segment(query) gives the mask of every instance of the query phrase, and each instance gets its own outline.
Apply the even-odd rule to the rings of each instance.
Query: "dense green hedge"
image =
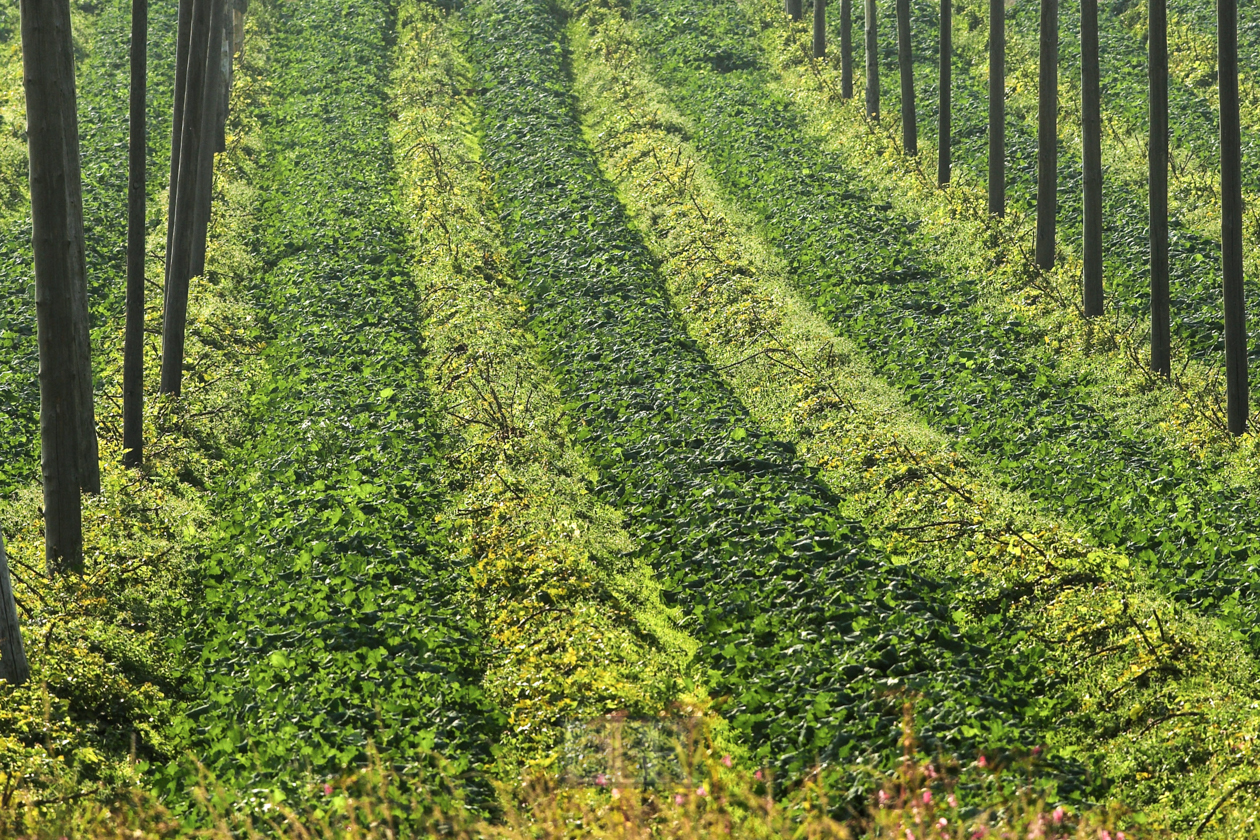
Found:
[[[842,331],[864,344],[885,376],[908,394],[913,404],[938,426],[961,437],[968,450],[982,454],[1012,486],[1035,496],[1060,517],[1086,525],[1100,541],[1139,555],[1170,591],[1212,614],[1225,616],[1254,649],[1260,644],[1260,572],[1247,559],[1260,551],[1260,500],[1251,492],[1226,486],[1215,476],[1220,467],[1160,447],[1141,432],[1126,430],[1088,406],[1089,384],[1060,371],[1055,355],[1028,324],[996,315],[980,305],[980,282],[937,264],[915,234],[914,225],[875,200],[859,178],[802,141],[802,121],[789,104],[770,90],[769,73],[761,68],[756,32],[734,2],[701,8],[676,0],[641,0],[634,6],[661,78],[677,105],[695,122],[695,140],[731,192],[764,220],[764,231],[783,251],[799,284]]]
[[[816,760],[842,765],[872,755],[890,759],[896,755],[901,701],[917,695],[927,743],[966,752],[983,743],[1010,746],[1035,735],[1027,726],[1039,680],[1032,660],[986,647],[1002,637],[993,623],[960,628],[952,611],[950,585],[927,579],[869,547],[861,524],[840,519],[837,500],[796,461],[791,447],[762,434],[677,322],[649,254],[593,159],[573,110],[559,21],[545,0],[505,0],[476,6],[470,48],[484,88],[484,159],[494,175],[507,235],[536,329],[569,398],[579,431],[600,471],[599,496],[623,510],[641,555],[655,567],[672,602],[686,608],[691,633],[702,643],[697,661],[714,697],[726,698],[723,711],[760,761],[796,775]]]
[[[460,589],[468,579],[435,516],[442,501],[431,476],[436,452],[422,370],[421,317],[398,200],[388,128],[388,83],[394,8],[388,0],[346,4],[333,0],[267,6],[269,98],[262,108],[261,208],[255,245],[266,265],[252,292],[269,340],[260,385],[246,399],[253,417],[252,437],[228,456],[235,469],[215,490],[214,504],[223,524],[210,540],[205,599],[193,644],[200,645],[204,681],[201,705],[189,713],[193,750],[215,773],[262,798],[274,786],[293,794],[302,779],[327,777],[364,758],[370,741],[392,766],[421,762],[430,748],[446,755],[456,771],[473,770],[488,758],[490,741],[501,723],[481,693],[481,638]]]

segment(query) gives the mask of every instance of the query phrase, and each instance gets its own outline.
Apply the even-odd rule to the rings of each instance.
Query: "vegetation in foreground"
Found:
[[[168,693],[141,667],[135,674],[149,720],[99,715],[102,749],[81,741],[80,718],[56,709],[71,756],[32,787],[21,787],[34,759],[67,757],[42,743],[35,700],[19,707],[30,730],[16,732],[7,827],[37,836],[120,832],[372,836],[435,832],[481,836],[984,836],[1149,836],[1206,827],[1232,837],[1250,823],[1244,773],[1251,662],[1233,645],[1251,605],[1206,604],[1227,619],[1220,626],[1169,600],[1167,582],[1133,569],[1144,549],[1129,536],[1101,537],[993,464],[958,453],[908,407],[867,369],[862,339],[840,337],[834,300],[818,320],[795,284],[800,270],[772,225],[740,217],[704,164],[705,132],[659,104],[616,7],[597,7],[584,36],[552,6],[517,2],[460,16],[407,5],[396,53],[392,6],[259,8],[255,73],[235,156],[219,183],[230,208],[193,362],[212,392],[213,432],[182,414],[170,461],[157,456],[136,497],[112,489],[109,504],[180,498],[151,553],[184,565],[147,565],[146,584],[201,600],[192,617],[176,608],[148,639],[173,630]],[[685,707],[714,731],[699,777],[651,795],[607,777],[568,789],[553,782],[567,721],[622,709],[649,715]],[[158,775],[173,811],[119,793],[189,745],[209,764],[172,763]],[[82,675],[113,667],[112,617],[103,621]],[[1193,754],[1236,774],[1217,798],[1190,767]],[[470,716],[442,722],[415,709],[455,692]],[[1066,704],[1105,696],[1054,738],[1040,738]],[[1089,806],[1114,780],[1140,815]],[[572,72],[600,84],[580,88],[585,127],[571,108]],[[312,691],[321,698],[318,722],[290,717]],[[102,540],[134,512],[101,508]],[[10,501],[29,538],[34,497]],[[310,612],[324,636],[314,647],[295,621]],[[396,54],[395,99],[385,97],[389,54]],[[104,784],[84,785],[90,766],[111,768]],[[318,534],[291,513],[321,510]],[[451,36],[472,32],[467,66]],[[888,186],[856,178],[850,184],[876,196]],[[905,696],[917,698],[911,722],[899,727]],[[796,538],[802,524],[826,532],[827,540]],[[320,49],[334,29],[345,52]],[[92,590],[92,604],[110,604],[109,588]],[[770,780],[809,778],[774,793]],[[34,566],[35,540],[17,540]],[[986,694],[1002,674],[1001,702]],[[382,345],[389,365],[368,365]],[[368,772],[345,770],[378,755]]]

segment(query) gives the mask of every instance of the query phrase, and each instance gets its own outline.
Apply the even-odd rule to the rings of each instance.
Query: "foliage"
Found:
[[[402,175],[403,203],[413,230],[416,279],[425,304],[426,379],[433,394],[435,424],[450,444],[439,463],[440,480],[453,494],[444,516],[452,522],[455,546],[471,570],[467,594],[489,639],[483,687],[508,721],[497,743],[497,777],[518,779],[523,764],[564,774],[559,756],[572,729],[602,715],[658,716],[678,702],[703,703],[702,688],[686,685],[687,662],[695,647],[663,607],[650,570],[622,559],[630,543],[616,510],[594,499],[591,464],[572,438],[569,412],[528,326],[498,228],[488,174],[480,167],[471,72],[455,44],[464,36],[462,18],[426,3],[406,3],[401,10],[394,86],[395,140]]]
[[[873,375],[856,348],[814,313],[786,279],[786,266],[757,235],[754,227],[721,197],[714,178],[679,128],[686,125],[644,73],[633,23],[603,4],[589,4],[573,25],[575,84],[587,131],[606,174],[614,183],[660,265],[674,307],[709,358],[762,427],[790,441],[869,530],[870,539],[898,562],[960,573],[960,609],[982,615],[1000,608],[1013,621],[1006,634],[1037,645],[1042,669],[1062,679],[1048,686],[1043,700],[1057,720],[1047,748],[1068,752],[1093,768],[1108,799],[1141,808],[1146,822],[1187,828],[1200,821],[1221,778],[1251,779],[1255,764],[1230,734],[1254,729],[1255,664],[1225,630],[1172,603],[1120,553],[1098,549],[1062,523],[1040,515],[1029,499],[1001,490],[982,465],[955,452],[948,437],[930,431],[895,392]],[[858,146],[846,159],[861,158],[868,150],[852,139],[865,133],[860,124],[839,129],[837,146]],[[1222,810],[1244,818],[1255,810],[1247,799],[1232,799]],[[872,171],[903,168],[897,159],[873,162]],[[926,201],[921,216],[932,223],[933,207]],[[915,175],[905,200],[916,199]]]
[[[798,463],[791,446],[773,441],[756,426],[671,313],[651,255],[633,231],[586,145],[568,97],[560,29],[554,12],[539,3],[520,1],[476,7],[471,49],[484,89],[484,159],[493,172],[516,270],[523,279],[535,329],[555,368],[600,476],[596,493],[626,512],[626,527],[664,584],[668,601],[687,610],[687,628],[700,644],[698,662],[722,713],[756,757],[793,779],[817,760],[837,770],[890,755],[895,746],[901,695],[922,694],[922,722],[930,744],[965,750],[980,743],[1012,748],[1029,739],[1024,718],[1039,684],[1034,663],[995,644],[1000,618],[962,628],[953,617],[948,585],[896,564],[869,543],[863,527],[836,514],[840,501]]]
[[[249,279],[247,294],[266,340],[261,369],[237,397],[247,413],[246,428],[225,450],[225,472],[212,483],[212,511],[217,523],[204,537],[203,590],[186,642],[199,661],[196,701],[180,723],[192,751],[245,812],[311,793],[315,783],[364,761],[371,743],[401,767],[439,751],[460,775],[484,766],[502,721],[480,688],[484,658],[483,627],[463,595],[468,573],[452,543],[448,524],[437,519],[445,500],[433,472],[439,454],[425,381],[420,296],[412,281],[406,229],[398,213],[387,89],[394,10],[385,2],[348,6],[332,1],[253,7],[266,38],[266,90],[259,90],[259,156],[252,174],[259,196],[250,248],[262,265]],[[196,768],[170,766],[157,784],[172,803],[184,799],[196,780]]]
[[[987,305],[982,278],[949,270],[916,233],[918,224],[891,211],[852,170],[804,138],[801,117],[771,85],[755,49],[758,31],[734,8],[684,9],[667,2],[635,6],[669,95],[695,124],[694,138],[728,189],[763,220],[765,234],[780,248],[798,285],[840,331],[868,349],[879,372],[909,395],[913,406],[999,472],[1009,487],[1029,494],[1055,515],[1084,525],[1096,541],[1132,552],[1171,593],[1225,620],[1254,646],[1257,606],[1255,573],[1238,562],[1255,550],[1255,494],[1217,477],[1214,463],[1188,453],[1167,450],[1144,429],[1123,427],[1090,403],[1089,374],[1066,369],[1035,325],[1008,309]],[[741,72],[723,72],[709,63],[716,46],[740,57]]]

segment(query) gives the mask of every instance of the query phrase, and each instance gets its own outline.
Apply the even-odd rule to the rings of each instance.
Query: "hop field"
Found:
[[[45,491],[52,475],[44,435],[33,240],[39,229],[23,80],[39,73],[23,28],[42,13],[33,0],[0,21],[0,528],[30,679],[0,680],[0,837],[382,837],[1237,838],[1260,833],[1260,489],[1254,420],[1238,435],[1227,419],[1222,287],[1227,56],[1215,13],[1190,0],[1169,0],[1171,376],[1150,370],[1148,2],[1102,4],[1103,316],[1084,317],[1082,8],[1059,8],[1055,265],[1037,267],[1040,28],[1048,3],[1006,3],[1006,213],[988,211],[990,3],[952,0],[950,183],[936,179],[941,7],[937,0],[838,2],[798,11],[767,0],[265,0],[229,4],[231,85],[209,183],[205,266],[191,282],[180,394],[161,393],[167,323],[171,146],[184,0],[151,3],[147,47],[143,466],[123,466],[130,0],[71,3],[92,371],[103,488],[82,496],[83,573],[45,565]],[[1254,208],[1258,10],[1245,3],[1239,13],[1243,305],[1255,309],[1260,235]],[[898,106],[914,90],[919,155],[907,155]],[[867,111],[867,71],[879,69],[880,117]]]

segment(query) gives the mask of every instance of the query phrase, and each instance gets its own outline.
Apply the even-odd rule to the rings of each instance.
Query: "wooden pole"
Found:
[[[29,668],[25,653],[21,634],[20,621],[14,596],[2,531],[0,534],[0,678],[15,686],[25,684],[29,679]]]
[[[939,111],[938,134],[938,185],[944,187],[949,183],[951,175],[952,107],[952,0],[940,0],[939,47]]]
[[[915,105],[915,94],[909,0],[896,0],[896,7],[898,42],[898,57],[901,93],[901,112],[903,148],[908,156],[917,156],[917,123]]]
[[[128,209],[127,280],[123,375],[123,464],[129,467],[140,467],[143,461],[143,352],[145,304],[146,164],[147,142],[146,119],[148,0],[132,0]]]
[[[1168,184],[1168,60],[1166,0],[1148,0],[1149,55],[1148,60],[1150,124],[1149,143],[1149,195],[1151,326],[1151,368],[1166,377],[1171,375],[1171,350],[1169,284]]]
[[[1249,410],[1248,361],[1243,275],[1243,210],[1241,190],[1241,152],[1237,42],[1237,0],[1218,0],[1218,40],[1221,152],[1222,254],[1228,428],[1233,435],[1242,435],[1246,430]]]
[[[1057,193],[1058,21],[1058,0],[1041,0],[1039,67],[1038,150],[1038,176],[1036,242],[1036,265],[1044,271],[1053,268],[1055,260]]]
[[[852,43],[852,13],[851,8],[852,0],[840,0],[840,39],[841,61],[841,95],[845,100],[853,98],[853,66]]]
[[[175,212],[170,222],[173,227],[164,313],[161,378],[160,389],[162,393],[180,395],[182,381],[182,368],[189,283],[194,262],[198,177],[202,164],[201,146],[211,138],[204,137],[205,121],[202,114],[206,103],[207,73],[214,6],[218,5],[216,0],[193,0],[185,96],[181,131],[180,156],[176,185]]]
[[[1082,100],[1083,220],[1083,307],[1086,318],[1103,315],[1104,300],[1103,277],[1101,127],[1100,104],[1100,67],[1098,25],[1098,0],[1081,0]]]
[[[193,11],[193,0],[179,0],[177,32],[175,83],[173,101],[173,115],[168,199],[166,264],[165,269],[165,283],[169,286],[174,233],[174,221],[176,214],[176,201],[178,193],[179,169],[183,131],[183,119],[191,35],[191,27]]]
[[[803,15],[803,0],[786,0],[786,10],[793,21],[800,21]]]
[[[991,215],[1003,216],[1005,212],[1005,11],[1005,0],[990,0],[990,11],[988,117],[989,143],[988,174],[988,210]]]
[[[69,0],[21,0],[20,6],[28,140],[39,364],[41,453],[47,567],[51,574],[83,571],[80,481],[81,377],[91,373],[82,366],[84,350],[74,308],[86,297],[82,238],[75,233],[75,213],[81,210],[77,139],[77,120]]]
[[[208,227],[211,214],[214,156],[224,116],[222,110],[225,104],[223,97],[222,49],[224,37],[223,23],[226,19],[226,3],[221,0],[215,8],[218,14],[211,29],[203,96],[200,160],[197,171],[196,203],[194,219],[194,235],[190,278],[204,276]]]
[[[817,59],[825,58],[826,53],[826,35],[825,18],[826,0],[814,0],[813,35],[813,56]]]
[[[866,81],[865,101],[867,116],[878,122],[880,114],[880,103],[877,17],[876,0],[864,0],[864,29]]]

